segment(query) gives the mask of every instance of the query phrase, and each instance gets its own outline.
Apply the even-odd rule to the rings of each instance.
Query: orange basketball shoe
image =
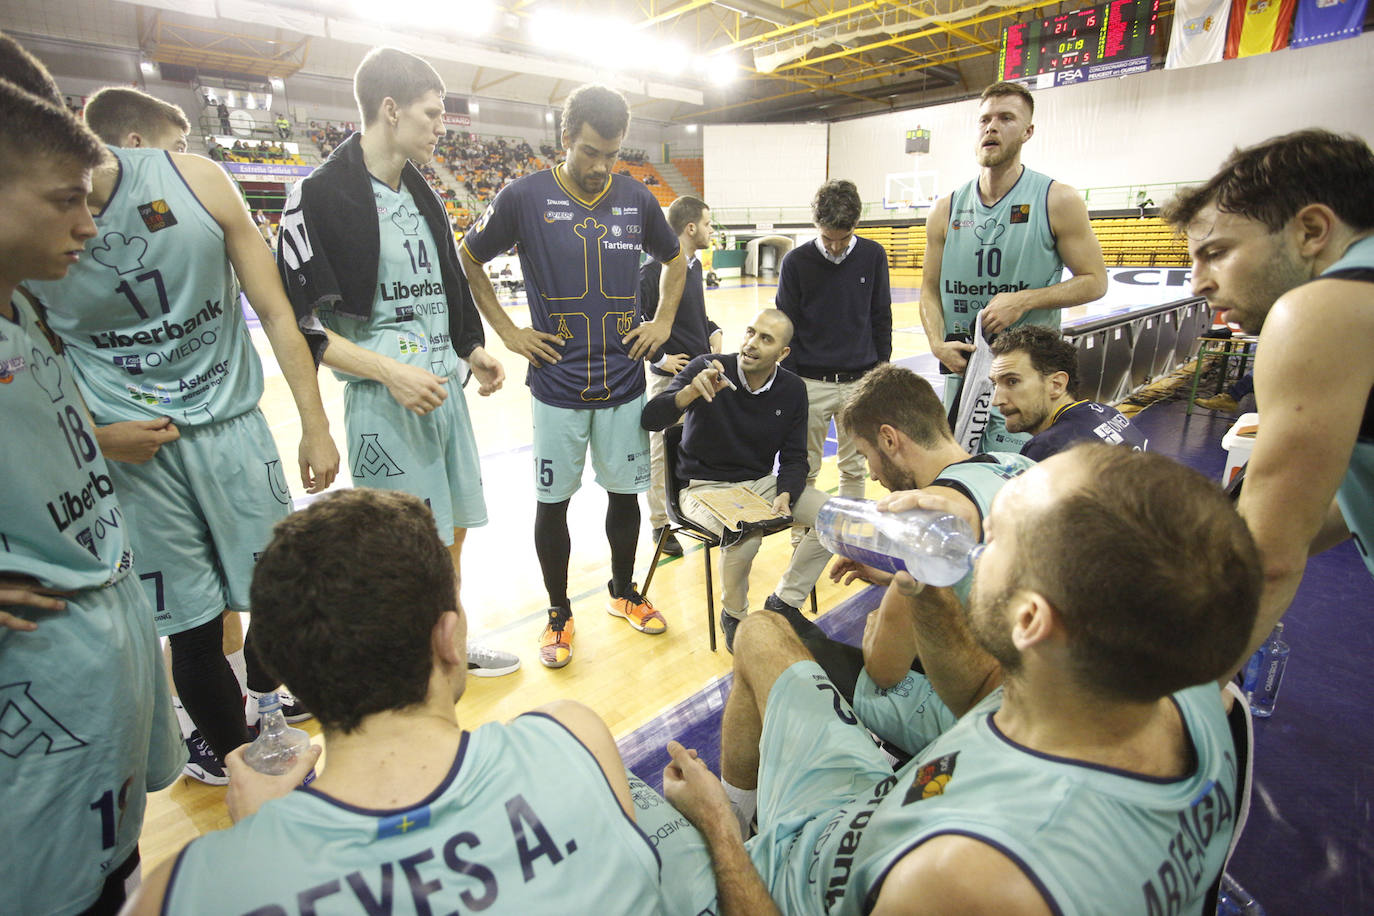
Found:
[[[560,607],[550,607],[548,611],[549,620],[540,637],[540,660],[543,665],[550,668],[560,668],[565,666],[571,661],[574,626],[571,610]]]
[[[615,597],[613,582],[608,582],[608,590],[611,594],[607,606],[607,612],[612,615],[623,618],[635,629],[650,635],[658,635],[664,633],[667,628],[666,620],[647,599],[640,595],[632,582],[623,596]]]

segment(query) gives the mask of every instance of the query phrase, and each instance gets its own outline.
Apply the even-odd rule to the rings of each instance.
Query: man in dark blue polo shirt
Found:
[[[721,329],[706,315],[701,263],[696,253],[710,245],[711,219],[709,207],[697,197],[683,196],[674,201],[666,213],[670,227],[677,234],[683,257],[687,259],[687,277],[670,337],[660,351],[650,357],[647,398],[652,399],[665,390],[678,372],[694,357],[720,351],[722,339]],[[650,514],[649,522],[656,542],[666,524],[663,433],[650,432],[651,484],[647,494]],[[657,315],[662,269],[658,261],[650,260],[640,268],[639,305],[642,319],[649,322]],[[664,544],[664,555],[682,556],[682,547],[670,534]]]
[[[562,140],[568,156],[559,166],[518,179],[501,190],[460,246],[463,266],[480,311],[508,348],[531,362],[526,381],[533,393],[533,450],[536,494],[535,545],[549,598],[548,621],[540,640],[542,664],[561,668],[571,660],[573,627],[566,582],[571,545],[566,514],[571,496],[579,487],[589,447],[598,484],[608,492],[606,529],[612,557],[607,611],[652,636],[666,631],[666,620],[637,591],[632,580],[636,542],[641,519],[637,495],[649,488],[650,468],[647,434],[638,423],[645,399],[645,378],[640,359],[662,348],[674,323],[686,269],[677,239],[652,193],[640,181],[611,174],[629,123],[628,105],[619,92],[590,84],[574,90],[564,105]],[[501,307],[481,265],[517,243],[533,327],[519,329]],[[637,324],[638,269],[641,250],[664,263],[660,301],[655,320]]]
[[[803,381],[777,363],[788,355],[792,330],[790,320],[778,309],[765,309],[749,324],[739,354],[710,354],[694,358],[643,411],[644,428],[661,431],[686,416],[678,466],[683,514],[720,535],[725,526],[698,498],[710,491],[744,486],[770,502],[778,516],[789,516],[811,529],[817,512],[829,497],[822,491],[805,485],[806,464],[807,394]],[[736,628],[748,611],[748,575],[764,535],[756,530],[721,549],[723,590],[720,623],[730,649]],[[822,573],[830,555],[813,530],[806,531],[774,593],[764,602],[767,609],[795,613]]]
[[[1024,325],[1001,333],[990,346],[994,357],[989,374],[995,386],[991,404],[1003,413],[1008,432],[1032,434],[1020,453],[1039,462],[1082,441],[1100,440],[1144,451],[1148,442],[1143,433],[1115,408],[1087,400],[1075,399],[1078,380],[1076,348],[1056,330],[1036,325]]]
[[[819,237],[790,251],[782,261],[775,305],[790,318],[796,329],[786,367],[804,378],[809,400],[807,485],[814,484],[820,468],[826,432],[854,384],[874,365],[890,360],[892,320],[887,255],[881,244],[854,235],[863,208],[855,184],[837,179],[820,187],[811,205]],[[866,473],[864,459],[850,435],[838,429],[839,495],[860,498],[864,495]]]

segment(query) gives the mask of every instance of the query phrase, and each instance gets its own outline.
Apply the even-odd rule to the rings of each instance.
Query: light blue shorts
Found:
[[[110,870],[128,858],[136,848],[143,822],[147,792],[170,786],[186,761],[186,747],[175,720],[148,601],[138,579],[131,573],[107,587],[82,590],[67,597],[64,611],[34,613],[32,609],[0,607],[39,623],[36,632],[0,631],[0,711],[0,832],[13,839],[0,859],[0,912],[77,913],[94,903]]]
[[[536,495],[540,503],[557,503],[569,499],[580,487],[589,442],[597,484],[610,493],[635,494],[648,491],[651,471],[648,435],[640,422],[646,398],[642,393],[638,398],[615,407],[592,409],[554,407],[534,398],[532,402],[534,471]]]
[[[400,406],[382,384],[370,381],[350,382],[345,389],[345,420],[350,468],[354,485],[402,491],[422,499],[433,512],[440,538],[447,546],[454,542],[454,529],[484,526],[488,520],[482,483],[480,460],[462,386],[455,377],[446,381],[447,396],[440,407],[422,417]]]
[[[136,567],[155,612],[158,635],[167,636],[189,630],[219,615],[224,609],[249,610],[251,577],[257,557],[270,540],[273,526],[291,511],[291,500],[276,446],[262,413],[257,408],[238,417],[204,426],[180,428],[180,439],[162,446],[151,461],[141,465],[109,461],[110,473],[128,520]]]
[[[779,676],[767,698],[760,747],[757,806],[760,836],[791,836],[803,823],[851,802],[894,771],[846,701],[815,661],[803,661],[792,665]]]
[[[979,453],[996,452],[1009,452],[1019,454],[1022,448],[1032,437],[1029,433],[1012,433],[1007,430],[1004,417],[996,407],[989,407],[989,419],[982,438]],[[948,413],[963,377],[956,375],[945,375],[943,405]]]

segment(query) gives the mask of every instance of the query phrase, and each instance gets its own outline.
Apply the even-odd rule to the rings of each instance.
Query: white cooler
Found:
[[[1237,474],[1244,468],[1250,457],[1254,445],[1259,419],[1259,413],[1247,413],[1242,415],[1223,437],[1222,443],[1227,452],[1227,461],[1222,477],[1223,486],[1229,485]]]

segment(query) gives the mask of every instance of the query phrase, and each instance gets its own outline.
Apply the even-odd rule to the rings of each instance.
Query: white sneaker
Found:
[[[519,657],[511,653],[475,643],[469,641],[467,645],[468,665],[468,674],[479,677],[497,677],[512,673],[519,669],[521,665]]]
[[[285,721],[289,724],[293,724],[313,718],[313,713],[284,686],[280,686],[274,691],[278,696]],[[248,689],[245,701],[245,722],[250,729],[256,728],[259,721],[258,700],[263,694]]]

